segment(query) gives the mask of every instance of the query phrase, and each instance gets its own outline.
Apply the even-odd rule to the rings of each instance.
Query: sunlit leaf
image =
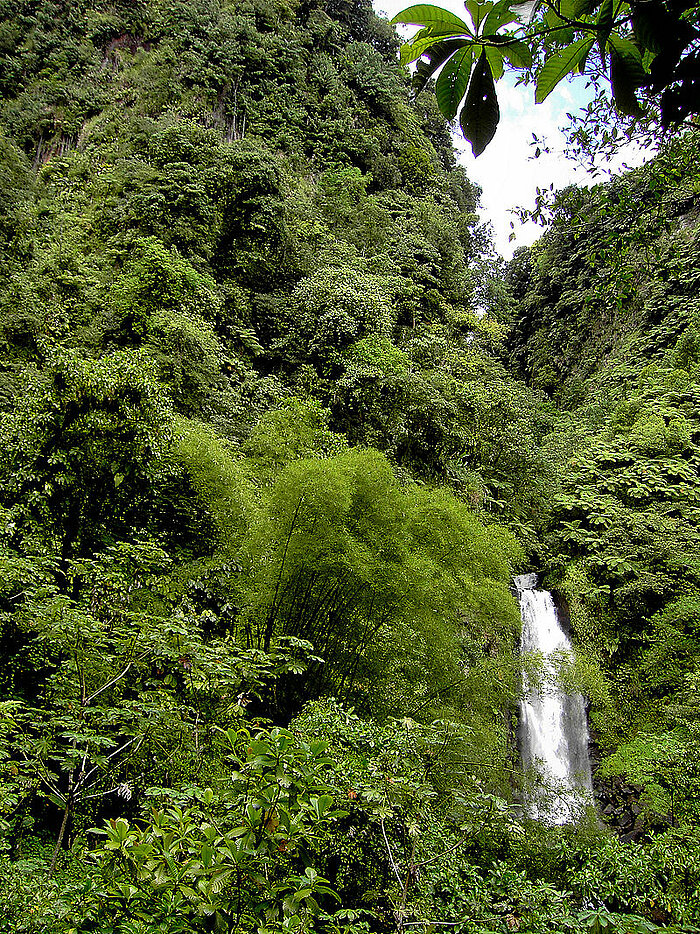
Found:
[[[447,63],[439,75],[436,86],[436,98],[440,110],[450,120],[455,117],[460,103],[467,89],[469,81],[473,59],[473,46],[467,46],[456,53]]]
[[[400,53],[400,62],[404,65],[419,59],[429,48],[441,40],[431,36],[426,36],[421,38],[416,37],[411,41],[401,46]]]
[[[437,43],[429,48],[418,63],[413,78],[414,89],[418,92],[422,91],[427,83],[436,71],[459,49],[471,44],[465,39],[455,39]]]
[[[636,47],[628,40],[612,34],[609,39],[610,54],[610,74],[615,105],[620,112],[629,116],[637,117],[642,115],[643,110],[635,94],[636,89],[643,83],[645,76],[641,55]]]
[[[614,7],[614,0],[604,0],[600,7],[596,21],[598,38],[602,42],[606,40],[612,28]]]
[[[474,23],[474,27],[478,29],[481,23],[495,5],[489,0],[484,0],[484,2],[479,2],[479,0],[465,0],[464,4],[465,8],[469,13]]]
[[[408,64],[420,58],[428,49],[446,39],[455,37],[455,28],[451,26],[442,27],[434,26],[422,28],[410,41],[403,44],[400,49],[400,60],[401,64]]]
[[[595,41],[595,37],[587,37],[577,41],[560,52],[556,53],[546,60],[537,78],[535,99],[536,103],[542,103],[561,80],[573,71],[583,59],[587,56]]]
[[[504,71],[503,58],[503,54],[500,49],[490,46],[486,46],[485,49],[486,55],[494,81],[499,80],[502,76]]]
[[[512,22],[516,19],[515,14],[512,12],[513,0],[498,0],[486,17],[483,22],[483,27],[481,34],[485,36],[495,34],[500,27]]]
[[[464,21],[449,11],[433,5],[425,4],[419,4],[410,7],[400,12],[391,20],[392,24],[402,23],[409,24],[427,26],[437,25],[441,27],[453,26],[456,33],[469,35],[473,32]]]
[[[524,42],[518,41],[513,41],[498,47],[502,54],[511,64],[514,68],[529,68],[532,64],[532,55],[530,49]]]
[[[559,0],[558,8],[562,16],[569,19],[575,18],[575,9],[577,0]]]

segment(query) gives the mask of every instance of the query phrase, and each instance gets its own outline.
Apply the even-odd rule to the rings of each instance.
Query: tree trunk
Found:
[[[62,823],[53,853],[49,871],[50,875],[55,874],[58,857],[60,851],[67,826],[72,804],[72,797],[70,794],[67,799],[63,815]]]

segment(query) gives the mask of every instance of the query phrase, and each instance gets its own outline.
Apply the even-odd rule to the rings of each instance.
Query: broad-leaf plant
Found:
[[[670,4],[657,0],[627,3],[622,0],[539,0],[518,3],[511,0],[465,0],[466,20],[445,9],[428,4],[412,5],[395,16],[392,22],[422,27],[401,49],[402,64],[417,62],[413,84],[419,92],[436,73],[436,97],[440,110],[450,121],[459,114],[459,124],[476,157],[484,151],[495,134],[500,114],[495,85],[506,69],[523,71],[519,81],[535,82],[535,101],[541,104],[562,80],[577,72],[595,83],[608,79],[615,109],[632,119],[644,117],[649,102],[658,108],[658,119],[662,128],[680,125],[698,114],[698,84],[700,80],[699,7],[688,0]]]

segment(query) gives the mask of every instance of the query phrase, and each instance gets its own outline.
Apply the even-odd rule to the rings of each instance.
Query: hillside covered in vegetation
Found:
[[[394,31],[364,0],[135,0],[3,0],[0,30],[0,568],[0,931],[7,934],[404,933],[449,928],[459,933],[696,930],[700,920],[698,652],[700,648],[698,209],[700,154],[693,132],[673,143],[650,165],[603,187],[562,192],[549,233],[505,268],[477,216],[479,192],[455,161],[449,131],[430,90],[413,95]],[[535,568],[569,611],[579,659],[561,678],[586,692],[601,760],[597,779],[611,828],[591,814],[576,825],[549,827],[523,815],[527,787],[515,740],[522,665],[512,575]]]

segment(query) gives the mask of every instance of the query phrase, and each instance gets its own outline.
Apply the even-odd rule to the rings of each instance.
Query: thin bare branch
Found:
[[[388,853],[391,866],[398,881],[400,886],[401,886],[403,890],[404,882],[400,874],[391,849],[385,829],[383,817],[380,820],[380,824],[384,840]]]
[[[117,675],[102,686],[82,701],[82,705],[86,706],[99,695],[121,680],[128,672],[132,666],[132,665],[146,657],[149,653],[146,651],[128,663],[124,669]]]

